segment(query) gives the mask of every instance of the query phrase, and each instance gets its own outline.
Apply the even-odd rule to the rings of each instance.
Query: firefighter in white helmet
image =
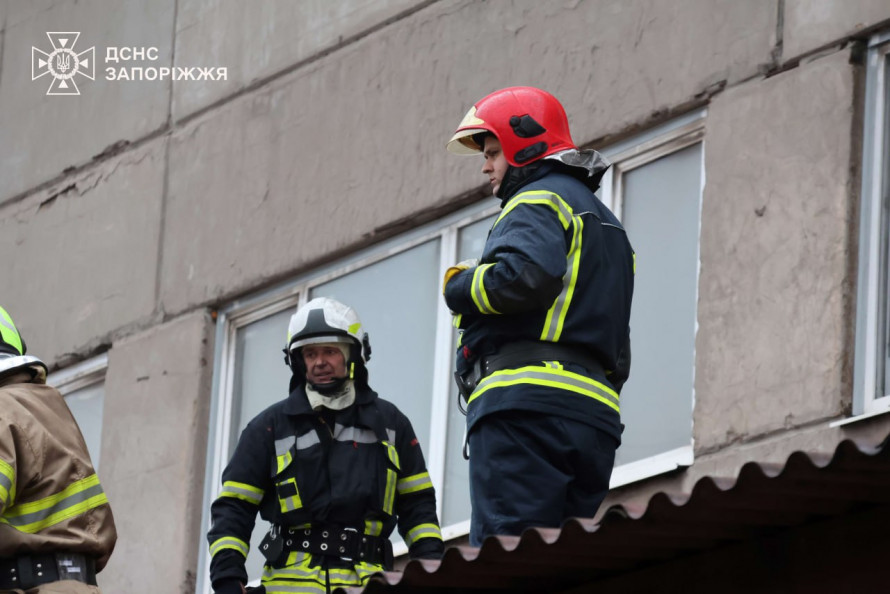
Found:
[[[369,339],[354,309],[330,298],[312,299],[290,318],[284,359],[292,371],[289,396],[258,415],[248,424],[222,477],[222,491],[212,507],[213,525],[208,535],[211,557],[210,577],[216,594],[241,593],[247,580],[245,561],[257,513],[272,525],[260,547],[266,560],[260,590],[269,594],[299,592],[331,593],[335,588],[362,586],[373,573],[393,568],[389,536],[396,527],[407,544],[411,558],[440,558],[443,547],[436,511],[435,493],[410,421],[393,404],[377,396],[368,384],[367,362],[371,352]]]
[[[10,592],[30,594],[61,592],[76,594],[99,593],[95,576],[107,563],[116,542],[116,531],[110,507],[91,462],[83,437],[61,394],[46,384],[46,365],[39,359],[26,353],[26,346],[8,313],[0,306],[0,593]]]

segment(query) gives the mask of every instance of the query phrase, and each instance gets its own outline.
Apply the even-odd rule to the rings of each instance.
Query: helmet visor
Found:
[[[476,141],[474,136],[481,133],[489,133],[488,129],[472,128],[457,131],[450,140],[446,146],[447,150],[452,153],[462,155],[470,155],[482,152],[482,148]]]
[[[311,344],[334,343],[340,343],[353,344],[355,340],[350,337],[339,335],[319,335],[296,340],[292,342],[289,349],[292,354],[297,349]]]

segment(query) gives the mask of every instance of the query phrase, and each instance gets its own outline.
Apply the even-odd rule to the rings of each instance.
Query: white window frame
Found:
[[[882,194],[890,183],[883,168],[888,158],[888,124],[886,120],[890,91],[890,81],[886,80],[887,65],[890,60],[890,31],[871,37],[868,48],[864,116],[863,152],[860,219],[859,268],[858,275],[853,406],[852,417],[831,423],[833,427],[890,412],[890,386],[884,385],[884,378],[878,378],[888,354],[880,343],[887,326],[881,315],[882,306],[890,316],[890,291],[887,287],[887,277],[881,274],[882,258],[890,258],[890,254],[882,254],[882,243],[881,228],[890,229],[890,217],[882,209]]]
[[[436,239],[440,240],[439,279],[456,260],[459,233],[460,229],[499,212],[499,203],[494,199],[483,201],[375,246],[361,250],[352,256],[305,274],[258,294],[234,302],[217,313],[216,363],[213,377],[211,415],[200,548],[199,570],[200,580],[198,591],[209,594],[209,555],[207,550],[206,533],[210,526],[209,506],[219,493],[222,472],[228,461],[231,435],[235,369],[234,363],[237,332],[240,328],[271,315],[305,304],[312,288]],[[450,400],[453,362],[452,317],[443,300],[437,301],[437,314],[429,434],[429,444],[425,444],[425,455],[428,471],[437,492],[437,515],[442,516],[446,452],[448,407],[456,405]],[[469,534],[469,520],[452,525],[441,527],[444,540]],[[393,552],[397,555],[407,553],[407,547],[403,543]]]
[[[55,388],[64,396],[68,395],[76,391],[99,383],[104,382],[107,370],[107,352],[63,369],[54,372],[48,375],[46,383]]]
[[[623,213],[623,177],[625,173],[680,150],[704,141],[707,110],[703,108],[686,114],[634,137],[599,150],[612,164],[603,177],[600,192],[600,199],[621,221]],[[612,489],[692,465],[694,461],[694,445],[692,435],[689,444],[651,457],[618,466],[613,469],[610,484]],[[695,401],[694,383],[695,373],[695,353],[693,353],[693,389],[690,395],[690,420],[692,423]],[[699,255],[697,265],[695,296],[697,304],[701,261]],[[704,150],[702,150],[701,181],[701,191],[703,195],[705,181]],[[699,205],[699,221],[701,221],[701,199]],[[698,331],[697,317],[694,332]]]

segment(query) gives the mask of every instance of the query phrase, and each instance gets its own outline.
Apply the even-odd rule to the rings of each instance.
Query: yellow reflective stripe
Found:
[[[386,447],[389,460],[394,466],[398,470],[400,470],[400,462],[399,458],[398,453],[394,445],[387,441],[383,441],[382,444]]]
[[[360,585],[363,580],[361,576],[359,576],[357,572],[351,569],[339,568],[330,568],[328,572],[332,587],[337,586],[341,586]],[[372,575],[366,572],[366,573],[366,578]]]
[[[542,366],[526,366],[521,368],[496,371],[482,380],[469,399],[469,404],[489,390],[516,385],[529,384],[562,389],[593,398],[619,412],[619,397],[617,393],[607,386],[593,379],[562,369],[553,369]]]
[[[391,515],[393,514],[394,501],[396,492],[397,476],[396,472],[388,468],[387,473],[383,510],[386,514]]]
[[[400,479],[397,486],[398,492],[401,495],[412,493],[426,489],[432,488],[433,486],[428,472],[424,472]]]
[[[327,590],[325,585],[308,582],[297,582],[274,580],[262,581],[266,594],[325,594]]]
[[[431,523],[424,523],[426,524],[421,524],[409,530],[406,539],[406,543],[409,547],[419,540],[425,538],[435,538],[442,541],[441,531],[438,525]]]
[[[376,520],[366,519],[364,533],[370,535],[375,536],[379,536],[382,532],[383,526],[383,522]]]
[[[98,476],[94,474],[70,485],[60,493],[32,502],[20,503],[7,510],[0,519],[0,523],[6,524],[20,531],[32,534],[107,503],[107,498],[99,482]]]
[[[220,494],[220,497],[227,497],[242,500],[255,505],[259,505],[264,495],[264,490],[258,488],[248,484],[231,481],[225,481],[223,484],[223,489]]]
[[[276,463],[277,469],[276,474],[281,473],[291,462],[293,458],[292,454],[290,449],[283,454],[276,456]]]
[[[263,570],[262,580],[264,584],[270,581],[281,584],[287,583],[283,580],[311,580],[323,585],[325,581],[320,567],[309,567],[307,563],[311,557],[308,553],[295,551],[289,555],[287,566],[276,568],[266,565]]]
[[[15,348],[20,355],[23,354],[23,347],[20,335],[7,311],[0,306],[0,335],[3,341]]]
[[[632,253],[633,259],[633,273],[635,276],[636,270],[636,253],[634,252]]]
[[[222,550],[229,549],[237,551],[242,554],[245,558],[248,556],[249,546],[246,542],[235,537],[227,536],[215,540],[210,546],[210,553],[212,557]]]
[[[297,486],[295,478],[291,478],[279,483],[278,495],[281,513],[285,513],[302,508],[302,503]],[[280,487],[283,485],[292,485],[293,494],[282,498],[281,496],[282,490]]]
[[[355,565],[355,570],[357,575],[363,584],[373,575],[384,571],[382,565],[378,564],[373,564],[366,562],[361,562]]]
[[[479,265],[474,272],[471,287],[471,296],[474,303],[481,313],[486,314],[500,314],[491,305],[484,286],[484,273],[495,264],[493,263]]]
[[[520,193],[511,199],[504,208],[492,227],[494,229],[500,221],[516,207],[523,204],[538,205],[543,205],[552,208],[556,213],[564,230],[568,230],[569,222],[572,216],[572,210],[566,202],[557,194],[544,190],[538,190]]]
[[[11,465],[4,460],[0,460],[0,514],[5,508],[14,504],[15,494],[15,471]]]
[[[574,225],[574,231],[570,248],[567,257],[567,267],[563,280],[563,287],[561,292],[555,300],[547,313],[545,324],[540,337],[542,341],[556,342],[560,338],[578,279],[580,266],[582,242],[583,220],[578,215],[572,218]]]

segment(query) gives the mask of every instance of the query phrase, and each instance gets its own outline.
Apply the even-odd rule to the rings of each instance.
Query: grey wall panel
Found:
[[[0,92],[0,202],[62,175],[65,169],[85,165],[111,145],[123,141],[133,142],[164,126],[168,118],[170,81],[105,81],[105,48],[110,47],[158,47],[158,61],[130,62],[126,66],[170,65],[172,58],[174,0],[152,1],[142,0],[111,5],[100,0],[84,0],[80,2],[55,2],[41,0],[32,2],[10,2],[7,8]],[[31,80],[31,46],[50,53],[52,48],[46,32],[80,32],[73,49],[77,53],[95,46],[95,80],[91,81],[80,75],[74,76],[80,96],[47,96],[51,75]],[[119,68],[125,63],[107,64]]]
[[[107,592],[168,592],[191,593],[195,591],[194,572],[201,535],[200,516],[210,391],[210,368],[206,363],[212,359],[213,322],[202,310],[114,343],[109,355],[106,383],[102,466],[100,476],[112,507],[119,535],[118,543],[107,569],[98,576],[102,589]]]
[[[838,41],[855,34],[868,27],[890,19],[890,6],[886,0],[784,0],[783,60],[791,59],[829,43]]]
[[[113,333],[130,324],[149,321],[154,311],[163,179],[165,141],[159,140],[119,156],[47,190],[31,195],[25,200],[0,209],[0,252],[11,256],[0,259],[0,276],[3,280],[3,304],[21,325],[32,352],[54,365],[66,353],[86,354],[89,350],[110,341]]]
[[[853,72],[846,50],[763,81],[753,82],[728,92],[714,101],[709,111],[706,141],[706,183],[703,203],[699,317],[700,328],[697,341],[695,433],[696,447],[708,449],[741,438],[791,427],[840,413],[844,395],[851,387],[841,383],[846,347],[844,340],[854,272],[848,268],[848,204],[851,199],[850,166],[853,94]]]
[[[174,83],[173,116],[178,119],[207,106],[251,84],[308,59],[349,39],[378,27],[384,22],[408,10],[428,4],[428,0],[352,0],[348,2],[323,0],[301,0],[297,2],[280,2],[248,3],[217,0],[183,0],[178,4],[176,66],[215,66],[228,68],[227,82],[197,82],[187,81]]]

